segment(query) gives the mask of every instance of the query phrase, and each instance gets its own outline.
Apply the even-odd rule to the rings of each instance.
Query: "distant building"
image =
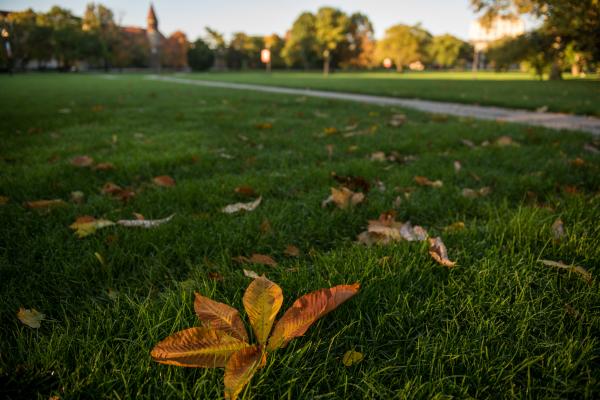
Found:
[[[471,23],[469,35],[470,43],[474,46],[475,54],[473,68],[475,70],[485,66],[485,53],[493,42],[508,37],[515,37],[525,33],[525,24],[522,19],[515,17],[497,17],[489,25],[484,25],[478,20]]]
[[[150,67],[156,70],[160,70],[161,64],[161,51],[163,43],[165,39],[158,29],[158,21],[152,4],[151,3],[147,18],[147,29],[146,34],[148,39],[150,51]]]

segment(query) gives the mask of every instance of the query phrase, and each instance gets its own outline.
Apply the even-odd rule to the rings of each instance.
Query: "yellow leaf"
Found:
[[[266,362],[266,353],[262,352],[258,346],[253,346],[238,351],[231,356],[226,365],[224,377],[225,393],[225,399],[236,400],[239,395],[245,386],[249,383],[256,371],[264,366]]]
[[[333,202],[341,209],[346,209],[361,203],[364,201],[365,197],[364,193],[359,192],[355,192],[345,187],[341,187],[341,189],[331,188],[331,195],[327,199],[322,202],[322,207],[325,207],[329,204]]]
[[[326,289],[321,289],[303,296],[296,300],[277,323],[269,340],[268,349],[271,351],[286,346],[289,341],[305,334],[309,327],[322,317],[356,294],[361,286],[357,283],[350,285],[341,285]]]
[[[247,288],[243,298],[243,303],[258,342],[263,345],[266,342],[271,330],[274,321],[283,301],[283,295],[280,287],[265,277],[260,277],[252,282]]]
[[[199,319],[205,323],[212,329],[223,331],[235,338],[248,343],[248,337],[243,322],[240,317],[238,310],[225,304],[214,301],[197,293],[195,295],[194,309]]]
[[[17,314],[18,319],[24,324],[32,328],[38,329],[41,325],[41,321],[45,318],[45,315],[34,309],[26,309],[21,307]]]
[[[245,348],[250,345],[233,337],[222,331],[205,328],[195,327],[178,332],[170,336],[159,343],[155,346],[151,353],[152,358],[159,363],[186,367],[211,368],[224,367],[229,357],[237,351]]]
[[[74,223],[70,225],[71,229],[75,230],[76,235],[81,238],[94,234],[97,230],[114,225],[112,221],[100,219],[101,220],[96,220],[94,217],[84,216],[78,218]]]
[[[362,353],[351,350],[349,350],[344,354],[343,358],[343,362],[344,366],[349,367],[358,363],[363,360],[364,356]]]

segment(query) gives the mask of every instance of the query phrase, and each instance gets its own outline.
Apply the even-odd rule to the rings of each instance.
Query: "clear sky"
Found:
[[[303,11],[315,11],[321,6],[328,5],[338,7],[349,13],[360,11],[368,15],[374,24],[377,37],[381,37],[387,27],[397,23],[414,24],[420,22],[428,30],[434,34],[450,33],[467,40],[470,22],[476,17],[469,7],[469,0],[298,0],[153,0],[154,5],[159,21],[159,29],[167,35],[177,30],[183,30],[191,40],[204,33],[204,27],[208,26],[228,35],[239,30],[249,34],[263,35],[273,33],[284,34],[291,26],[295,18]],[[147,12],[150,2],[146,0],[105,0],[99,1],[113,10],[118,21],[125,25],[145,26]],[[30,7],[37,11],[47,11],[52,5],[56,4],[69,9],[77,15],[82,15],[88,0],[0,0],[0,9],[19,10]]]

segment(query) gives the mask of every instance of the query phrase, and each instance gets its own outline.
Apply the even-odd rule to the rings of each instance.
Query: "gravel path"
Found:
[[[380,96],[291,88],[213,81],[207,81],[154,75],[145,77],[150,80],[200,86],[283,94],[349,101],[388,106],[398,106],[430,113],[467,117],[485,120],[493,120],[539,126],[559,130],[570,130],[587,132],[596,135],[600,135],[600,118],[557,113],[527,111],[522,110],[444,102],[400,98]]]

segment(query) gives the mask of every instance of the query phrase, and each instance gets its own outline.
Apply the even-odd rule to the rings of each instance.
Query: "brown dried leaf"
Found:
[[[446,247],[440,237],[434,238],[429,238],[429,253],[433,259],[441,265],[448,268],[452,268],[457,264],[454,262],[449,260]]]
[[[84,156],[79,156],[72,158],[70,162],[72,166],[81,167],[89,167],[93,165],[94,161],[94,159],[86,155],[82,155]]]
[[[158,176],[154,178],[153,179],[154,184],[158,186],[165,187],[172,187],[176,185],[175,181],[172,177],[165,175],[161,176]]]
[[[17,316],[20,321],[24,324],[32,328],[37,329],[41,327],[41,322],[45,317],[45,315],[34,309],[26,309],[21,306],[18,312],[17,311]]]
[[[440,188],[443,186],[443,182],[440,180],[432,181],[427,178],[428,177],[422,176],[415,176],[414,179],[415,183],[421,186],[426,186],[436,188]]]
[[[212,329],[225,332],[231,336],[244,342],[248,342],[248,336],[245,328],[238,311],[234,308],[228,305],[214,301],[195,292],[195,298],[194,307],[196,314],[200,320]]]
[[[326,207],[328,204],[333,203],[340,209],[346,209],[357,205],[363,202],[365,198],[364,194],[359,192],[355,192],[345,187],[341,187],[341,189],[331,188],[331,195],[327,199],[322,202],[322,207]]]
[[[99,163],[93,167],[94,170],[99,171],[104,171],[115,170],[116,168],[113,163],[107,162],[103,162],[105,163]]]
[[[242,196],[249,197],[256,197],[257,194],[253,188],[249,186],[239,186],[234,189],[235,193],[236,193]]]
[[[287,245],[285,251],[284,249],[284,254],[291,257],[299,257],[300,255],[300,249],[297,247],[293,245]]]
[[[552,231],[555,241],[559,241],[563,239],[565,235],[565,231],[564,226],[562,219],[558,218],[553,224],[552,227]]]
[[[187,367],[206,368],[214,368],[225,367],[227,360],[236,352],[249,346],[250,345],[233,337],[222,331],[199,327],[195,327],[178,332],[170,336],[157,344],[152,351],[151,355],[154,361],[164,364]]]
[[[483,188],[476,190],[468,188],[464,188],[462,191],[462,196],[466,198],[473,199],[484,197],[488,196],[492,192],[491,188],[487,187],[483,187]]]
[[[578,266],[571,265],[567,265],[563,263],[549,260],[540,260],[543,264],[547,266],[556,268],[579,274],[588,284],[592,284],[593,278],[590,272],[585,269],[585,268]]]
[[[30,201],[25,203],[25,207],[32,209],[42,209],[46,210],[67,205],[68,204],[61,199],[54,199],[52,200],[46,200]]]

